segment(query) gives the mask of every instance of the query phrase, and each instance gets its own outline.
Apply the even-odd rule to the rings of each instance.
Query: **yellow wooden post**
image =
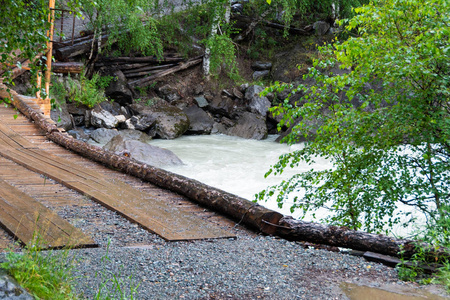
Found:
[[[51,78],[52,56],[52,50],[53,42],[52,44],[54,30],[55,0],[49,0],[49,5],[50,13],[49,11],[48,21],[50,24],[50,29],[47,34],[49,39],[47,43],[47,69],[45,73],[45,85],[46,99],[40,103],[41,109],[44,113],[44,115],[50,115],[51,104],[50,103],[50,86]]]
[[[37,89],[38,89],[36,93],[37,102],[40,98],[41,100],[41,91],[42,75],[40,71],[37,74]]]

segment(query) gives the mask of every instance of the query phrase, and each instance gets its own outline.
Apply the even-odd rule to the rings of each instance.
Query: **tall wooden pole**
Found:
[[[50,111],[50,99],[49,95],[50,91],[51,73],[52,57],[52,50],[53,42],[52,44],[54,30],[55,0],[49,0],[49,7],[50,11],[48,17],[48,21],[50,24],[50,29],[48,32],[47,53],[46,58],[47,56],[47,68],[45,74],[45,86],[46,98],[41,105],[41,109],[43,110],[44,114],[49,115]]]

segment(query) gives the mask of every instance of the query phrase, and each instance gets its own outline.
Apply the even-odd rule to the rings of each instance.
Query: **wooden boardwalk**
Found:
[[[0,161],[0,179],[10,184],[28,186],[21,189],[30,191],[35,175],[26,175],[28,171],[21,170],[25,177],[20,174],[14,175],[14,166],[8,162],[12,161],[28,169],[50,178],[83,194],[106,207],[117,212],[132,221],[170,241],[230,237],[235,235],[202,218],[205,211],[176,194],[165,191],[126,175],[111,170],[76,155],[46,140],[36,127],[24,117],[14,118],[15,111],[10,108],[1,107],[0,112],[0,155],[4,157]],[[41,186],[30,193],[42,193],[45,189]],[[10,232],[15,232],[13,225],[6,226],[6,222],[2,222],[4,227],[8,227]],[[92,242],[86,240],[86,245]],[[209,213],[209,217],[215,214]]]
[[[25,244],[38,243],[41,248],[59,248],[67,246],[73,247],[88,246],[95,246],[94,240],[73,226],[46,207],[23,192],[15,188],[4,181],[0,179],[0,222],[7,231]]]

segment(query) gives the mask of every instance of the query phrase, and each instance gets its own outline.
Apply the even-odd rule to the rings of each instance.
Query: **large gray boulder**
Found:
[[[146,115],[137,115],[133,116],[125,121],[123,127],[127,129],[137,130],[144,131],[148,129],[156,123],[156,117],[152,115],[148,114],[144,114]]]
[[[158,136],[164,139],[174,139],[185,133],[189,128],[189,120],[185,113],[181,109],[169,104],[161,98],[153,98],[153,105],[149,106],[146,106],[138,104],[133,104],[128,107],[134,115],[142,116],[147,115],[149,119],[154,118],[155,122],[148,132],[149,136]]]
[[[109,142],[112,138],[120,134],[119,133],[119,132],[115,129],[99,128],[95,130],[90,134],[90,138],[96,142],[100,144],[105,144]]]
[[[214,97],[210,103],[208,107],[208,110],[212,113],[218,115],[224,116],[230,118],[235,118],[238,107],[237,102],[231,99],[230,97],[222,95],[221,96],[217,95],[219,96]]]
[[[265,118],[260,115],[248,112],[244,112],[240,114],[235,126],[232,127],[227,130],[227,134],[233,136],[237,136],[248,139],[254,139],[259,140],[267,138],[268,133]]]
[[[265,89],[261,86],[255,85],[248,87],[245,93],[245,99],[249,102],[248,107],[250,111],[254,113],[259,114],[262,116],[266,116],[267,113],[271,105],[271,103],[268,99],[267,97],[262,96],[258,95]]]
[[[149,165],[157,167],[161,167],[171,165],[179,165],[184,164],[172,151],[147,144],[140,141],[123,138],[123,137],[119,135],[114,138],[102,148],[113,152],[119,155],[125,155],[131,158]]]
[[[111,74],[114,78],[109,85],[105,90],[105,95],[111,99],[117,102],[123,106],[132,103],[133,98],[132,92],[128,87],[127,80],[124,74],[120,70],[116,70]]]
[[[196,134],[209,134],[211,131],[214,123],[214,119],[206,112],[200,108],[194,105],[183,109],[183,112],[187,115],[190,124],[188,132]]]
[[[96,105],[93,110],[92,108],[91,114],[90,123],[95,127],[101,128],[99,127],[111,129],[117,127],[118,123],[119,125],[119,120],[112,114],[108,111],[104,109],[99,105]]]
[[[215,123],[212,130],[212,133],[217,133],[224,134],[232,136],[236,136],[248,139],[254,139],[259,140],[267,138],[268,132],[265,120],[265,118],[258,114],[254,114],[249,112],[243,112],[239,114],[237,120],[234,121],[230,120],[227,122]]]
[[[72,119],[67,109],[67,104],[65,103],[61,103],[60,105],[59,103],[57,108],[51,110],[50,115],[51,119],[57,124],[57,127],[62,128],[67,131],[73,128]]]
[[[119,103],[112,101],[104,101],[100,103],[99,102],[100,107],[114,115],[123,115],[122,107]]]
[[[153,139],[150,136],[143,132],[138,130],[134,130],[126,129],[125,130],[121,130],[119,131],[119,135],[123,137],[124,139],[128,139],[137,140],[142,142],[145,143],[146,143]]]
[[[67,112],[72,115],[75,127],[76,126],[82,126],[86,125],[86,123],[90,124],[90,120],[86,120],[86,116],[90,115],[90,111],[91,109],[86,105],[74,102],[68,102],[67,105]]]

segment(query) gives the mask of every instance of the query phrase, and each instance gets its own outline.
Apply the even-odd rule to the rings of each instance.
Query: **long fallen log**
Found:
[[[147,76],[152,75],[156,75],[160,73],[161,71],[154,72],[150,73],[149,71],[144,71],[146,72],[139,72],[124,74],[128,80],[133,78]]]
[[[92,38],[90,39],[84,40],[80,42],[73,45],[71,45],[59,48],[60,49],[55,49],[54,54],[57,60],[63,61],[69,58],[73,57],[89,52],[93,43],[92,42]],[[103,35],[101,38],[102,43],[101,46],[105,45],[107,41],[108,37],[108,35]],[[94,43],[95,46],[98,43]]]
[[[11,91],[13,98],[13,104],[25,115],[36,123],[46,134],[48,138],[56,143],[93,160],[115,169],[142,179],[158,186],[178,193],[187,197],[193,201],[229,217],[248,227],[266,234],[277,235],[289,240],[304,241],[373,252],[398,257],[400,252],[404,251],[403,257],[408,258],[418,250],[413,241],[351,230],[343,227],[328,226],[310,222],[298,221],[240,197],[207,185],[195,180],[138,162],[127,157],[118,155],[75,139],[57,129],[55,125],[46,122],[44,116],[30,108],[15,91]],[[420,245],[428,249],[427,255],[433,258],[449,257],[448,249],[434,249],[425,244]],[[0,98],[9,98],[5,85],[0,85]]]
[[[80,37],[72,39],[66,40],[59,42],[54,42],[54,49],[56,49],[69,46],[80,43],[87,40],[91,40],[92,42],[93,34],[89,34],[91,35],[87,35]]]
[[[118,63],[117,68],[123,71],[126,70],[128,70],[140,68],[148,66],[152,66],[155,64],[143,63],[133,63],[129,64],[119,64]],[[97,68],[97,65],[96,66]]]
[[[176,64],[168,64],[170,65],[153,66],[149,66],[135,69],[131,69],[126,71],[123,71],[123,74],[128,77],[134,76],[135,75],[139,76],[143,76],[148,74],[148,71],[151,71],[165,69],[170,68],[176,66]]]
[[[151,56],[149,57],[121,57],[107,58],[105,57],[99,60],[100,61],[95,64],[95,67],[99,67],[115,65],[123,64],[138,63],[143,63],[164,64],[168,64],[172,63],[181,62],[185,59],[184,58],[176,57],[163,57],[163,59],[159,59],[155,56]]]
[[[150,85],[152,81],[158,78],[160,78],[179,71],[189,68],[202,62],[202,61],[201,57],[200,59],[194,59],[181,64],[177,66],[150,76],[144,78],[129,82],[130,87],[135,87],[139,86],[142,87]]]
[[[84,64],[79,62],[56,62],[52,63],[52,71],[55,73],[79,73],[83,70]]]

